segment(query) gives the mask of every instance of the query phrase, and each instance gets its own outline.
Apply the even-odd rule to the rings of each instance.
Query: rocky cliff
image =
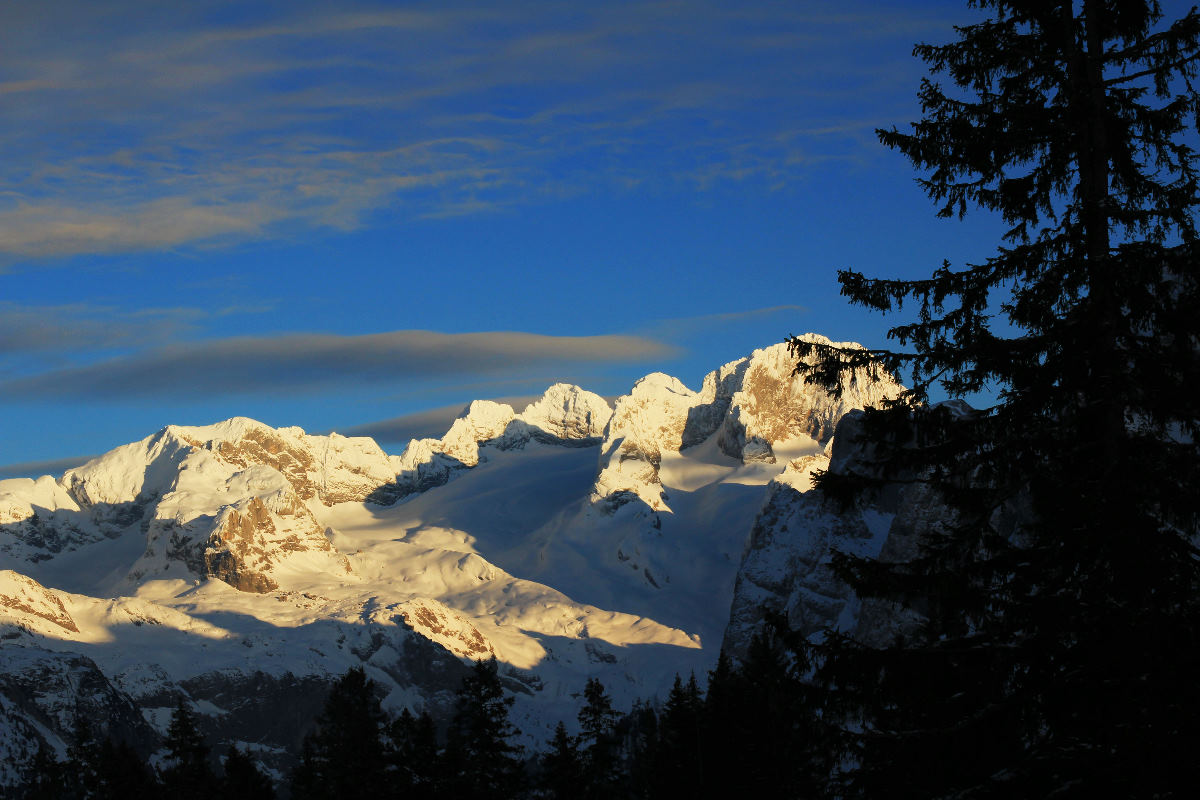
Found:
[[[0,482],[0,662],[10,676],[0,689],[0,743],[13,757],[31,734],[61,748],[65,731],[60,713],[78,685],[63,677],[61,693],[43,697],[29,690],[53,661],[60,675],[85,675],[122,730],[151,748],[179,698],[193,705],[212,741],[253,740],[263,761],[287,769],[325,682],[352,666],[364,666],[387,693],[385,708],[445,709],[469,659],[495,655],[517,701],[513,710],[532,747],[545,741],[558,719],[574,719],[578,691],[588,676],[600,678],[619,705],[666,691],[676,673],[704,675],[722,644],[750,629],[758,603],[780,603],[805,627],[856,616],[857,606],[820,571],[830,547],[879,548],[888,522],[882,510],[840,519],[816,503],[808,489],[809,472],[839,458],[838,418],[900,389],[852,375],[838,400],[794,377],[786,346],[776,345],[727,364],[706,376],[698,392],[659,372],[645,377],[614,404],[575,386],[556,384],[522,411],[489,400],[470,403],[441,438],[414,440],[399,456],[386,454],[370,439],[315,435],[238,418],[205,427],[171,426],[57,477]]]
[[[945,530],[952,514],[928,485],[899,478],[847,509],[812,490],[810,476],[813,468],[838,473],[872,474],[869,460],[871,445],[862,438],[861,412],[851,410],[841,418],[825,455],[795,462],[769,486],[763,508],[753,524],[740,567],[723,647],[736,658],[744,654],[766,611],[784,613],[791,627],[809,638],[819,638],[826,629],[847,632],[866,644],[883,647],[922,621],[914,611],[894,603],[872,599],[863,601],[829,569],[834,551],[892,562],[906,561],[916,556],[922,540]],[[974,413],[966,404],[956,400],[943,406],[954,415]],[[1002,513],[1012,515],[1014,509],[1004,509]]]

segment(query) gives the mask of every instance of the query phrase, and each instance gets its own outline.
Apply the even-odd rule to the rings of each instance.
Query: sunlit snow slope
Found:
[[[0,647],[0,745],[37,736],[60,748],[75,704],[137,709],[123,725],[152,744],[179,696],[194,704],[214,737],[253,742],[262,757],[284,769],[321,697],[320,682],[360,664],[386,689],[388,707],[444,709],[469,660],[494,655],[515,698],[516,720],[534,745],[545,741],[555,721],[573,719],[586,676],[600,677],[619,705],[664,692],[677,672],[702,674],[717,659],[743,550],[771,480],[788,468],[821,466],[839,417],[896,391],[898,387],[854,378],[838,401],[791,376],[792,360],[781,344],[710,373],[699,392],[656,372],[611,406],[597,395],[560,383],[522,412],[487,400],[471,404],[442,439],[414,440],[399,457],[386,455],[372,440],[311,435],[239,418],[206,427],[169,427],[59,477],[0,482]],[[50,664],[65,677],[33,692]],[[84,690],[71,669],[92,676]]]

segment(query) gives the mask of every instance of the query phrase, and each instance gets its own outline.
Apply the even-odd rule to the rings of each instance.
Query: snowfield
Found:
[[[793,378],[786,348],[780,344],[713,371],[699,392],[656,372],[614,404],[577,387],[557,384],[522,412],[488,401],[472,402],[443,438],[413,441],[400,456],[385,454],[371,439],[312,435],[239,417],[207,427],[170,427],[58,477],[0,481],[0,657],[11,677],[0,688],[0,745],[30,728],[60,750],[80,688],[68,680],[41,695],[19,692],[25,665],[59,657],[64,670],[96,670],[101,692],[136,706],[145,738],[161,732],[177,697],[184,696],[207,721],[212,736],[255,741],[284,758],[299,744],[295,728],[278,722],[280,702],[301,706],[315,684],[361,664],[387,692],[386,709],[444,708],[470,660],[495,656],[515,700],[514,720],[535,748],[545,742],[558,719],[573,721],[586,677],[599,677],[619,707],[666,692],[676,673],[701,675],[714,664],[729,623],[739,571],[763,509],[782,487],[803,494],[810,470],[827,464],[833,429],[845,412],[899,391],[896,385],[852,381],[839,401]]]

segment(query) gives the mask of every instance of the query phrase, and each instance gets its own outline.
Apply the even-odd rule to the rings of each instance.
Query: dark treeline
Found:
[[[269,800],[276,797],[272,783],[247,752],[231,746],[220,760],[220,770],[214,770],[210,749],[197,727],[193,714],[181,700],[173,713],[164,744],[166,755],[161,760],[158,769],[126,743],[100,737],[85,716],[75,713],[64,762],[42,743],[25,770],[25,782],[14,796],[26,800],[123,800],[130,798],[189,800],[218,796],[232,800]]]
[[[440,725],[426,712],[391,717],[381,709],[379,689],[361,668],[352,669],[334,684],[311,733],[305,739],[299,765],[276,787],[247,752],[232,746],[217,759],[199,732],[194,715],[182,701],[176,708],[156,767],[125,744],[99,738],[85,720],[77,716],[65,762],[43,746],[26,767],[26,782],[15,797],[102,800],[121,798],[272,798],[278,795],[300,800],[373,798],[658,798],[727,796],[736,790],[753,796],[802,797],[824,794],[834,757],[833,739],[819,725],[802,675],[807,669],[804,646],[775,621],[756,637],[739,667],[723,655],[709,676],[705,692],[694,675],[677,680],[663,703],[636,702],[627,713],[617,711],[600,680],[590,678],[583,688],[576,735],[561,721],[541,753],[529,753],[516,743],[520,733],[508,717],[512,699],[504,694],[496,660],[477,662],[460,687],[451,717]]]

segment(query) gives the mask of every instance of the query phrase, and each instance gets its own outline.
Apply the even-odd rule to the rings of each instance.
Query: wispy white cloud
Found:
[[[202,243],[229,236],[246,236],[261,232],[265,225],[282,217],[283,211],[255,204],[233,203],[214,205],[200,205],[185,197],[171,197],[132,205],[119,211],[104,205],[81,206],[23,205],[0,213],[0,247],[9,254],[28,256],[59,256],[85,252],[106,253],[168,248],[185,243]]]
[[[0,252],[12,258],[44,258],[219,244],[282,235],[300,228],[355,229],[386,214],[411,219],[486,213],[577,191],[640,191],[649,184],[682,182],[702,192],[725,181],[758,181],[777,189],[792,185],[816,164],[859,157],[874,146],[870,127],[889,117],[898,70],[854,63],[846,40],[911,39],[946,26],[936,15],[863,0],[835,13],[818,4],[755,6],[665,2],[589,8],[536,2],[414,8],[362,2],[343,9],[303,2],[265,6],[232,18],[224,8],[199,2],[168,15],[152,2],[71,5],[48,2],[0,10],[0,24],[12,35],[0,55],[0,95],[21,99],[0,105]],[[828,123],[830,103],[876,109],[877,114]]]
[[[29,257],[51,257],[85,253],[117,253],[239,241],[295,230],[298,226],[345,230],[359,228],[367,214],[421,194],[419,215],[454,215],[498,207],[503,203],[478,197],[480,193],[493,195],[515,177],[504,168],[483,166],[481,154],[500,146],[487,140],[441,138],[384,150],[279,150],[261,157],[230,155],[193,156],[193,167],[210,167],[189,172],[144,160],[135,168],[147,178],[150,187],[127,177],[126,152],[117,153],[105,164],[97,165],[94,155],[57,165],[52,176],[45,172],[27,181],[14,181],[15,189],[0,197],[0,253]],[[72,183],[72,196],[37,200],[36,182]],[[150,190],[166,193],[164,197],[146,199]]]
[[[169,49],[160,49],[156,55],[159,59],[185,52],[203,51],[231,44],[285,37],[312,38],[326,38],[332,35],[365,31],[398,30],[402,31],[425,32],[444,27],[456,16],[431,12],[399,9],[369,11],[325,12],[278,24],[265,24],[206,31],[173,43]]]

